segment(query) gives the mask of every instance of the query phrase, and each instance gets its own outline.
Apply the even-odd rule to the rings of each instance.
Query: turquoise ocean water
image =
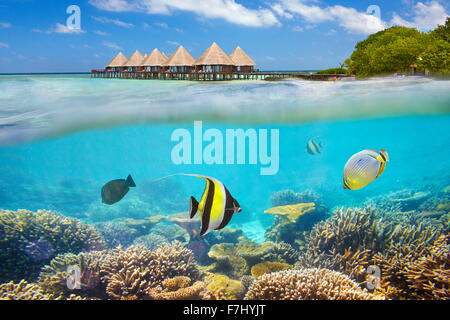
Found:
[[[91,79],[86,75],[0,75],[0,208],[14,210],[21,209],[50,209],[91,223],[123,218],[145,218],[156,213],[171,214],[188,210],[190,196],[202,197],[203,181],[189,177],[173,177],[155,183],[151,180],[175,173],[197,173],[215,177],[224,183],[244,209],[232,219],[230,226],[240,228],[253,240],[263,241],[266,228],[272,223],[273,216],[264,214],[264,210],[271,207],[270,197],[274,192],[289,189],[299,192],[310,189],[320,193],[329,207],[359,205],[369,198],[404,189],[433,192],[450,185],[450,82],[419,78],[380,78],[360,81],[310,82],[291,80],[280,82],[243,82],[201,83],[174,81],[148,81]],[[194,120],[202,120],[204,131],[212,128],[224,133],[226,129],[279,129],[279,172],[275,175],[260,175],[262,164],[244,165],[175,165],[170,156],[175,143],[170,140],[173,130],[184,128],[193,133]],[[367,148],[388,150],[391,160],[382,176],[367,187],[357,192],[342,189],[342,172],[347,159],[355,153]],[[112,179],[124,178],[131,173],[137,185],[118,205],[108,206],[101,203],[100,190],[103,184]],[[304,151],[309,138],[323,143],[322,154],[313,157]]]

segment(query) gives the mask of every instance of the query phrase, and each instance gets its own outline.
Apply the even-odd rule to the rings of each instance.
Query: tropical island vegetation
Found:
[[[320,74],[345,74],[349,73],[354,74],[359,78],[409,72],[412,70],[436,76],[450,76],[450,16],[444,25],[438,26],[435,30],[425,33],[419,31],[413,28],[402,27],[398,26],[389,28],[371,35],[366,39],[357,44],[353,53],[339,68],[330,69],[319,71]]]

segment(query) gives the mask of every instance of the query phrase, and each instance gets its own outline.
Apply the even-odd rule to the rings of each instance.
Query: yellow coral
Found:
[[[240,281],[231,279],[225,275],[219,274],[209,273],[205,278],[206,287],[208,291],[212,294],[215,299],[222,300],[235,300],[240,298],[244,290],[244,286]]]
[[[294,266],[285,263],[277,262],[273,262],[267,261],[269,262],[263,262],[256,265],[251,268],[251,272],[252,276],[257,277],[267,273],[275,272],[290,269],[294,268],[292,267]]]
[[[315,203],[300,203],[298,204],[274,207],[266,210],[265,209],[264,213],[271,214],[286,216],[292,222],[294,222],[298,220],[298,218],[315,209]]]

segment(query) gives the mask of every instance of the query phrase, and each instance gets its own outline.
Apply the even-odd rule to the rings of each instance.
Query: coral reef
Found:
[[[174,241],[178,241],[185,245],[186,245],[190,242],[191,238],[188,231],[176,224],[170,223],[166,221],[162,221],[151,228],[151,233],[162,236],[170,242]]]
[[[17,284],[12,281],[11,282],[0,285],[0,300],[51,300],[51,297],[47,295],[43,292],[41,287],[35,284],[31,284],[24,280],[22,280]]]
[[[347,276],[341,273],[332,270],[312,268],[313,269],[289,270],[265,274],[260,277],[253,282],[245,296],[245,300],[311,300],[315,299],[324,300],[374,300],[380,298],[359,287],[357,283],[352,280]]]
[[[143,246],[149,250],[151,251],[155,250],[165,243],[168,243],[167,239],[159,235],[150,233],[150,234],[139,237],[134,240],[133,245],[138,246]]]
[[[450,272],[449,268],[450,264],[450,235],[441,235],[434,243],[430,250],[428,255],[421,257],[406,267],[407,272],[406,275],[409,286],[413,291],[413,295],[417,298],[434,299],[449,299],[450,291]]]
[[[326,268],[345,273],[361,284],[369,279],[365,269],[370,265],[378,266],[381,270],[381,287],[375,291],[391,299],[414,298],[414,290],[408,282],[408,266],[429,253],[435,240],[443,233],[448,232],[448,226],[432,224],[427,220],[417,220],[408,214],[398,215],[370,208],[337,209],[333,217],[316,225],[308,237],[308,246],[306,251],[301,254],[297,263],[297,268],[305,268],[309,267]],[[414,223],[410,223],[413,218]]]
[[[136,230],[137,234],[137,236],[140,236],[148,234],[149,232],[153,227],[161,222],[165,221],[168,217],[160,215],[156,215],[154,216],[153,216],[141,219],[126,219],[122,221],[127,227]]]
[[[266,212],[274,210],[273,213],[277,214],[272,225],[265,233],[265,239],[277,242],[286,242],[298,248],[303,249],[306,244],[306,234],[314,225],[328,217],[328,208],[323,202],[320,196],[315,192],[311,190],[307,190],[301,193],[296,193],[291,190],[284,190],[272,194],[271,199],[272,205],[276,207],[266,211]],[[280,210],[285,211],[290,211],[286,213],[281,213]],[[296,208],[299,210],[294,210]]]
[[[207,267],[205,270],[226,275],[234,279],[240,279],[241,277],[250,273],[250,269],[257,264],[268,261],[282,263],[293,263],[297,260],[298,254],[289,244],[283,243],[276,243],[268,241],[261,244],[245,240],[236,244],[230,243],[223,243],[214,245],[208,253],[209,257],[214,260],[214,263]]]
[[[48,295],[44,293],[42,287],[36,284],[29,283],[24,280],[22,280],[17,284],[12,281],[11,282],[0,285],[0,300],[63,300],[63,297],[53,297]],[[75,295],[70,295],[66,300],[83,300],[83,298]]]
[[[102,235],[108,245],[108,248],[114,248],[120,245],[120,246],[127,247],[132,244],[137,234],[136,230],[128,227],[125,223],[121,222],[103,222],[101,223],[96,223],[94,226],[97,231]]]
[[[167,279],[179,276],[186,276],[193,280],[197,279],[199,275],[193,256],[192,251],[183,247],[180,243],[176,241],[170,244],[165,244],[154,251],[151,251],[142,246],[133,246],[124,251],[117,249],[102,266],[101,271],[102,279],[106,284],[106,291],[109,296],[115,299],[124,299],[145,298],[149,289],[154,287],[161,286],[163,281]]]
[[[92,227],[82,223],[78,220],[73,218],[68,218],[54,212],[45,210],[40,210],[33,212],[26,210],[11,211],[5,210],[0,210],[0,234],[2,237],[0,243],[0,261],[2,261],[2,271],[0,274],[0,281],[7,281],[34,280],[38,274],[40,267],[47,263],[58,254],[67,252],[76,253],[83,251],[100,250],[106,248],[106,243],[97,231]]]
[[[44,266],[41,270],[38,281],[45,293],[54,298],[59,296],[62,297],[67,297],[75,293],[80,296],[92,298],[108,298],[104,292],[104,287],[100,282],[100,274],[103,264],[114,251],[104,251],[94,251],[85,253],[81,253],[77,255],[69,253],[58,255],[51,261],[49,265]]]

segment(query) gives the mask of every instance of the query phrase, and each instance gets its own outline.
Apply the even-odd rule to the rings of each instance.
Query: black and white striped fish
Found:
[[[308,141],[306,147],[306,152],[307,152],[312,155],[316,155],[321,153],[322,144],[320,143],[318,143],[312,139]]]
[[[192,195],[190,199],[190,207],[189,214],[191,219],[199,212],[201,219],[201,229],[200,234],[201,236],[206,234],[213,230],[219,230],[225,227],[230,221],[234,213],[243,211],[242,210],[237,200],[233,198],[228,190],[222,182],[214,178],[206,176],[194,174],[182,174],[204,179],[207,182],[200,202],[198,202]]]

